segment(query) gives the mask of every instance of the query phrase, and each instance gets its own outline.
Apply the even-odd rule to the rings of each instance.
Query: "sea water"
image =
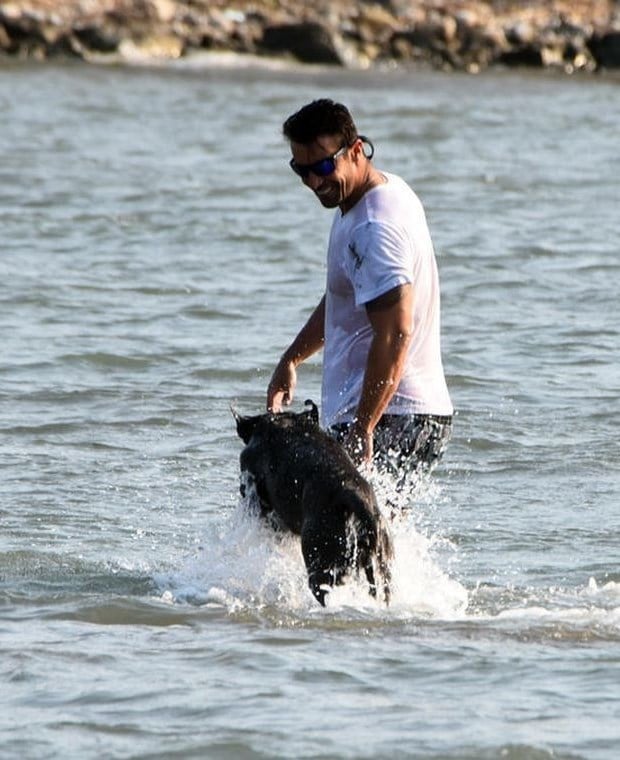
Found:
[[[620,177],[618,78],[498,72],[478,76],[395,70],[346,72],[207,59],[168,67],[3,64],[0,74],[0,518],[0,757],[5,758],[422,758],[614,760],[620,753],[620,539],[618,418],[620,325],[617,304]],[[443,357],[456,413],[453,438],[441,466],[415,489],[391,525],[395,546],[393,602],[387,609],[355,582],[335,590],[323,610],[310,595],[297,538],[271,532],[244,509],[238,494],[239,451],[230,404],[249,414],[264,409],[266,385],[278,357],[322,295],[329,215],[288,169],[289,150],[280,133],[282,119],[312,98],[327,96],[345,101],[376,148],[375,165],[403,176],[424,201],[441,276]],[[300,369],[297,404],[320,395],[320,357]]]

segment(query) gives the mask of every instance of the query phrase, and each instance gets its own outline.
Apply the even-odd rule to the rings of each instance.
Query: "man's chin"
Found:
[[[326,208],[336,208],[339,204],[339,199],[330,194],[322,196],[317,193],[314,193],[322,205]]]

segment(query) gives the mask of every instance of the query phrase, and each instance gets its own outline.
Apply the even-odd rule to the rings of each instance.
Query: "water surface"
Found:
[[[4,345],[0,360],[0,680],[0,753],[1,757],[422,758],[614,760],[620,746],[620,557],[617,317],[620,99],[616,79],[497,73],[480,76],[192,65],[147,69],[10,65],[0,71],[0,326]],[[401,174],[416,189],[426,207],[438,255],[443,297],[443,354],[457,414],[454,439],[431,484],[421,484],[393,529],[396,546],[394,603],[387,611],[355,587],[337,590],[328,609],[319,609],[308,592],[298,544],[293,538],[278,539],[243,513],[237,494],[239,450],[229,405],[251,412],[262,409],[267,381],[278,356],[321,296],[329,217],[288,170],[281,120],[309,99],[327,95],[344,100],[376,147],[376,166]],[[313,359],[300,374],[298,402],[319,396],[320,364]]]

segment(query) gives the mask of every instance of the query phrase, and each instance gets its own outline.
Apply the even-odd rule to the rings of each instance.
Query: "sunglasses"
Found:
[[[318,177],[324,177],[334,173],[336,166],[336,160],[345,153],[349,146],[343,145],[340,149],[333,154],[310,164],[298,164],[293,157],[288,164],[294,172],[303,179],[307,178],[311,173]]]

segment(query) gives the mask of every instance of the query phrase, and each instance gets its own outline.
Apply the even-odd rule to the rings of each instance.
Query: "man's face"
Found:
[[[343,145],[342,137],[335,135],[318,137],[313,143],[307,144],[291,142],[291,147],[293,162],[303,168],[338,154],[334,159],[334,171],[324,176],[320,176],[312,171],[308,172],[306,177],[301,177],[304,184],[313,191],[323,206],[327,208],[334,208],[343,204],[355,189],[355,179],[356,175],[351,156],[352,148],[346,148],[341,152]]]

